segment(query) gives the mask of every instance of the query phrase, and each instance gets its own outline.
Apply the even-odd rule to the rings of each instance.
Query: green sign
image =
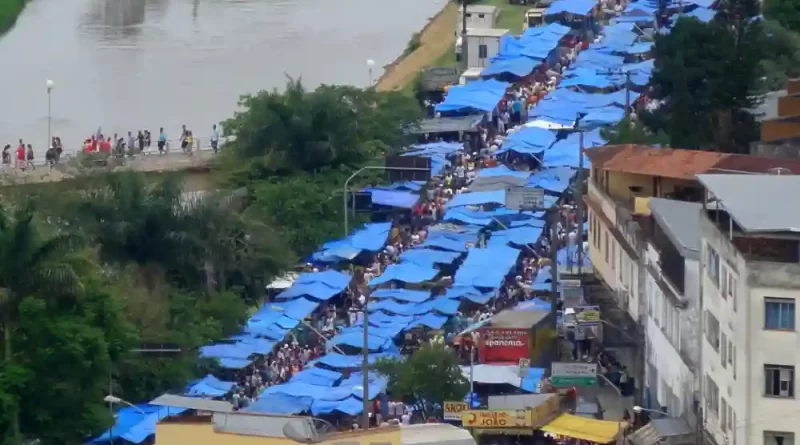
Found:
[[[598,382],[597,381],[597,377],[574,376],[554,376],[550,378],[550,384],[555,387],[564,387],[587,386],[596,386]]]

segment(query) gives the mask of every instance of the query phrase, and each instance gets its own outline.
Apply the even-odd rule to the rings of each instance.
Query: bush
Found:
[[[421,38],[421,34],[419,32],[415,32],[411,37],[407,45],[407,47],[404,53],[406,55],[410,54],[422,46]]]

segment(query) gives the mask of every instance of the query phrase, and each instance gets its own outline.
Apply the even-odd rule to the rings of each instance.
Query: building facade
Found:
[[[776,206],[770,198],[800,192],[800,175],[698,175],[708,194],[700,220],[701,253],[700,280],[700,296],[702,316],[701,357],[701,388],[705,431],[718,443],[746,445],[793,445],[800,434],[800,424],[794,414],[800,406],[797,402],[796,374],[800,361],[795,305],[800,294],[800,210],[795,206]]]

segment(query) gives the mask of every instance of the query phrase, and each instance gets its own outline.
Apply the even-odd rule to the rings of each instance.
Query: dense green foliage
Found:
[[[0,2],[0,34],[1,34],[11,28],[15,23],[17,18],[24,8],[27,0],[4,0]]]
[[[42,445],[78,444],[108,428],[113,419],[102,399],[109,393],[133,402],[146,401],[212,370],[215,364],[199,360],[196,348],[238,332],[249,310],[262,300],[264,285],[323,242],[341,234],[341,188],[346,178],[363,165],[381,164],[381,157],[404,142],[403,127],[414,124],[420,112],[412,98],[347,87],[324,86],[307,92],[299,82],[289,82],[286,92],[263,92],[242,99],[244,110],[226,123],[227,131],[237,139],[228,146],[218,168],[219,191],[190,199],[178,175],[148,182],[144,176],[130,172],[85,177],[53,193],[48,189],[26,190],[21,200],[4,190],[11,210],[0,210],[0,445],[18,445],[37,438]],[[161,357],[134,352],[144,343],[176,343],[184,352],[176,356]],[[366,174],[354,187],[377,178]]]
[[[429,342],[425,344],[407,359],[403,360],[393,359],[384,359],[377,362],[374,366],[376,371],[388,378],[389,384],[387,391],[393,397],[400,399],[409,404],[418,405],[425,418],[431,413],[431,406],[423,406],[419,402],[423,400],[432,403],[440,404],[447,400],[463,400],[469,390],[469,384],[463,375],[460,368],[458,358],[452,349],[440,343]]]
[[[747,153],[750,143],[758,138],[758,126],[751,112],[760,104],[763,93],[783,87],[787,78],[800,73],[800,38],[776,21],[760,19],[760,3],[756,0],[725,0],[720,3],[718,16],[708,24],[686,16],[679,19],[669,34],[657,36],[654,48],[655,68],[651,81],[652,98],[664,102],[657,111],[640,116],[649,133],[653,135],[663,132],[669,136],[669,143],[672,147]],[[629,132],[620,135],[620,139],[641,137]]]
[[[800,7],[796,0],[766,0],[763,2],[764,10],[764,14],[768,19],[777,21],[784,27],[795,32],[800,32]]]

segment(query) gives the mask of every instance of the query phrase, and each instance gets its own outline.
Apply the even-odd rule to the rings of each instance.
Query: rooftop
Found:
[[[493,14],[497,9],[497,7],[489,5],[467,5],[467,13],[486,14]]]
[[[466,36],[469,37],[471,36],[476,37],[501,37],[511,32],[507,29],[491,28],[468,28]]]
[[[699,218],[703,204],[657,198],[650,198],[649,203],[652,216],[670,240],[678,249],[683,257],[699,258],[700,243]]]
[[[780,168],[787,169],[791,172],[800,174],[800,160],[764,157],[695,150],[654,148],[650,146],[625,144],[591,148],[586,150],[586,155],[590,160],[594,168],[610,171],[685,180],[694,180],[696,175],[713,172],[718,173],[769,173],[771,169]]]
[[[717,199],[721,206],[745,233],[789,232],[800,232],[800,207],[786,203],[781,199],[800,193],[800,175],[759,175],[737,174],[704,174],[696,176],[700,183]]]

